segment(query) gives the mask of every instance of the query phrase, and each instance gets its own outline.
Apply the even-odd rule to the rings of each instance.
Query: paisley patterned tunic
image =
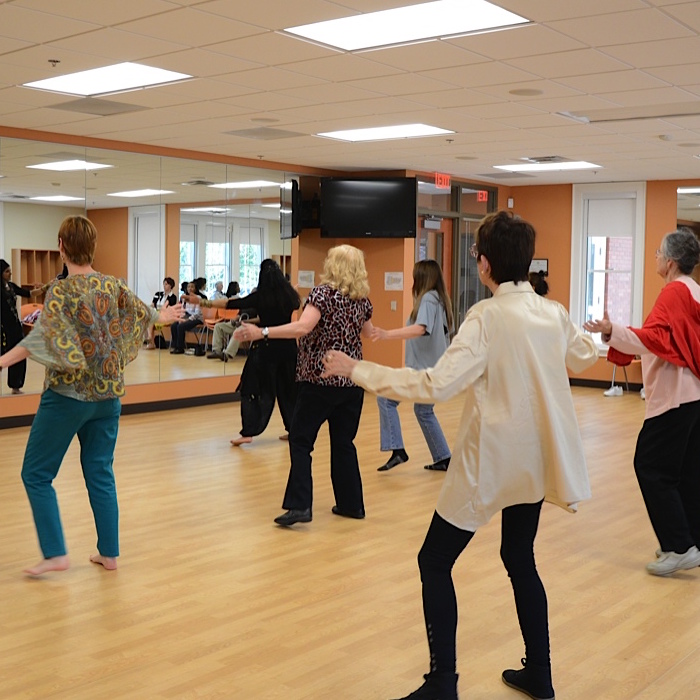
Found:
[[[51,285],[47,293],[44,308],[33,329],[21,344],[29,350],[32,359],[46,366],[46,372],[44,388],[81,401],[99,401],[124,396],[124,371],[128,363],[135,359],[146,335],[149,325],[157,319],[159,313],[136,297],[122,280],[98,272],[84,275],[72,275]]]

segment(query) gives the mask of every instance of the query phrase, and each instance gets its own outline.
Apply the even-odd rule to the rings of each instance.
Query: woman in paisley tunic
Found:
[[[119,552],[117,494],[112,466],[120,412],[120,398],[124,393],[124,369],[135,358],[151,324],[157,321],[167,323],[179,319],[182,313],[179,305],[157,311],[140,300],[117,278],[97,272],[92,268],[97,233],[93,224],[83,216],[70,216],[62,222],[58,235],[59,250],[68,267],[69,276],[51,284],[47,292],[44,308],[31,333],[14,348],[0,357],[0,370],[30,357],[46,367],[44,390],[29,436],[22,469],[22,477],[32,510],[43,559],[36,565],[24,570],[31,576],[68,569],[69,563],[53,482],[66,452],[76,433],[81,446],[80,459],[97,531],[97,554],[90,556],[91,561],[109,570],[116,569]]]

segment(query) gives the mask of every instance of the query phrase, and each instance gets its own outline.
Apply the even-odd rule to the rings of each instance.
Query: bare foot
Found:
[[[13,388],[11,392],[12,394],[17,395],[23,394],[24,392],[20,389]]]
[[[252,437],[239,436],[239,437],[232,439],[230,442],[232,446],[239,446],[245,444],[252,443],[253,439]]]
[[[106,570],[117,570],[117,561],[116,557],[109,557],[103,556],[99,554],[95,554],[90,556],[90,562],[102,565]]]
[[[284,434],[279,436],[279,440],[286,441],[290,440],[289,439],[289,434],[287,433]]]
[[[23,572],[31,576],[38,576],[51,571],[63,571],[68,569],[70,565],[69,558],[67,555],[55,556],[57,557],[46,558],[42,560],[36,565],[32,567],[24,569]]]
[[[146,347],[147,350],[151,350],[156,349],[156,348],[155,344],[148,344]]]

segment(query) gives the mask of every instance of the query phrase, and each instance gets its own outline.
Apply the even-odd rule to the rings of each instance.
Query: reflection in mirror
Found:
[[[272,256],[286,273],[290,271],[292,241],[280,239],[280,186],[292,177],[282,172],[212,162],[16,139],[1,138],[0,151],[0,254],[11,266],[12,280],[22,288],[49,282],[61,268],[56,236],[62,219],[71,214],[87,214],[96,225],[99,235],[95,265],[99,271],[125,278],[140,298],[150,305],[166,277],[173,278],[178,293],[182,282],[201,276],[207,280],[203,293],[211,297],[220,281],[225,293],[231,281],[238,281],[244,294],[254,289],[261,260]],[[170,356],[168,348],[143,352],[127,369],[126,382],[130,384],[239,373],[245,357],[242,353],[230,363],[207,361],[205,356]],[[40,392],[43,385],[43,367],[28,361],[24,392]],[[154,340],[165,345],[169,340],[168,329],[160,329]],[[0,397],[9,394],[6,372],[0,380]],[[213,329],[200,336],[211,347]]]

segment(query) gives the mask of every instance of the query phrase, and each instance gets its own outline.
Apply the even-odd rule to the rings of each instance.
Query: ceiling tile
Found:
[[[635,41],[645,41],[687,37],[692,35],[691,30],[683,26],[656,9],[645,9],[578,19],[557,21],[550,24],[552,28],[591,46],[596,47],[619,44],[620,36],[634,37]]]
[[[358,55],[346,54],[337,54],[328,57],[286,64],[285,69],[304,75],[308,75],[330,81],[340,82],[396,74],[402,71],[396,68],[378,63]]]
[[[85,21],[104,26],[111,26],[124,22],[172,10],[173,4],[165,0],[120,0],[120,2],[96,2],[92,0],[62,0],[48,3],[44,0],[15,0],[15,6],[45,12],[51,15],[67,18],[80,18]]]
[[[668,87],[667,83],[651,76],[640,70],[626,70],[586,76],[574,76],[558,79],[558,82],[580,91],[598,95],[615,92],[655,88]]]
[[[0,36],[29,42],[42,43],[80,34],[100,28],[98,25],[78,19],[57,17],[42,11],[27,9],[14,4],[0,4]]]
[[[542,77],[551,79],[563,77],[583,75],[595,75],[601,73],[625,70],[630,69],[630,65],[605,55],[602,51],[594,49],[582,49],[578,50],[534,56],[508,61],[508,64]]]
[[[181,8],[166,13],[122,24],[120,28],[127,31],[181,44],[192,47],[201,47],[239,37],[261,34],[264,30],[253,25],[221,17],[214,18],[208,13],[190,8]]]
[[[474,35],[445,40],[446,43],[455,45],[493,60],[502,60],[569,51],[585,47],[581,42],[540,25],[526,25],[508,30]]]

